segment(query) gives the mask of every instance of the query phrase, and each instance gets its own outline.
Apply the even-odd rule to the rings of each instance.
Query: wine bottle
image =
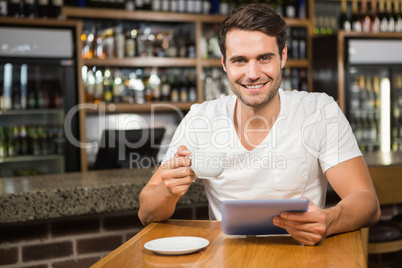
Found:
[[[25,17],[29,18],[33,18],[36,17],[36,4],[35,0],[24,0],[24,13]]]
[[[374,91],[372,85],[371,76],[366,76],[366,81],[365,86],[366,84],[367,100],[367,108],[371,111],[373,111],[375,107],[375,96]]]
[[[170,1],[168,0],[162,0],[161,6],[161,10],[164,12],[169,12],[170,10]]]
[[[342,29],[346,31],[351,31],[351,23],[347,15],[347,4],[346,0],[342,0],[341,3],[341,13],[339,19],[338,25],[339,29]]]
[[[152,3],[152,11],[161,11],[162,7],[161,6],[161,0],[153,0]]]
[[[395,0],[394,3],[394,10],[395,28],[395,32],[402,32],[402,19],[401,10],[402,10],[401,6],[402,2]]]
[[[27,64],[23,64],[21,65],[20,80],[20,85],[21,89],[20,96],[20,105],[21,109],[27,109],[27,92],[28,74],[28,68]]]
[[[134,0],[126,0],[125,3],[125,9],[129,11],[131,11],[135,10],[135,5]]]
[[[385,0],[379,0],[379,4],[378,9],[380,21],[380,32],[387,32],[388,30],[388,19],[387,15],[385,11]]]
[[[360,104],[360,92],[359,81],[359,77],[355,75],[355,79],[351,86],[351,94],[350,99],[351,97],[350,105],[351,111],[354,112],[358,110],[359,110]]]
[[[0,158],[6,157],[8,154],[8,146],[6,134],[6,127],[0,126]]]
[[[24,10],[22,9],[23,5],[23,0],[9,0],[7,9],[8,13],[8,16],[19,17],[23,16],[24,14],[20,12]]]
[[[0,17],[5,16],[9,15],[8,14],[8,1],[6,0],[0,0]],[[1,143],[0,145],[1,147]]]
[[[143,10],[144,8],[144,0],[135,0],[135,9],[139,10]]]
[[[376,33],[380,31],[380,19],[377,13],[377,0],[372,0],[371,4],[370,15],[371,32],[375,32]]]
[[[395,19],[393,15],[392,2],[391,0],[387,0],[386,5],[386,11],[388,15],[388,22],[387,31],[390,32],[394,32],[395,30]]]
[[[166,75],[162,75],[161,78],[161,100],[166,101],[170,100],[170,91],[171,87],[168,81],[167,82],[167,77]]]
[[[112,102],[113,98],[113,93],[112,88],[113,78],[109,69],[106,69],[104,73],[103,86],[103,100],[108,103]]]
[[[351,19],[352,23],[352,27],[353,31],[360,32],[362,31],[362,25],[359,19],[358,12],[358,4],[357,0],[352,0],[352,15]]]
[[[293,18],[297,17],[297,1],[295,0],[285,0],[284,2],[285,10],[284,8],[285,13],[285,17],[288,18]]]
[[[373,83],[374,99],[374,105],[375,109],[381,108],[380,107],[380,80],[378,75],[375,75],[373,79]]]
[[[89,96],[88,102],[92,102],[96,104],[100,104],[98,103],[104,101],[103,98],[103,93],[104,83],[103,85],[104,79],[103,74],[101,70],[97,70],[95,73],[95,85],[93,93],[93,96]]]
[[[63,0],[51,0],[52,13],[52,17],[59,19],[61,19],[61,9],[63,5]]]
[[[171,0],[170,3],[170,11],[173,12],[178,12],[178,4],[179,6],[178,1],[180,0]]]
[[[151,10],[152,8],[151,0],[144,0],[144,10]]]
[[[112,84],[113,98],[112,102],[118,103],[122,102],[122,95],[124,88],[124,84],[122,79],[122,75],[119,71],[115,71],[114,73],[113,86]]]
[[[363,109],[367,109],[367,94],[365,86],[365,82],[364,75],[361,75],[359,78],[360,97],[360,108]]]
[[[361,8],[360,13],[359,20],[361,24],[362,28],[362,32],[370,32],[371,30],[371,22],[367,6],[367,0],[362,0],[361,4]]]
[[[227,15],[229,11],[229,4],[227,0],[221,0],[219,3],[219,14],[223,15]]]

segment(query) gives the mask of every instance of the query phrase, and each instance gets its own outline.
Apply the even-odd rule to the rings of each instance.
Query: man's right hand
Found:
[[[162,171],[161,178],[165,186],[171,194],[180,197],[184,195],[187,191],[191,184],[196,178],[194,171],[188,168],[191,164],[191,159],[185,156],[190,155],[190,151],[185,147],[187,146],[181,145],[178,149],[174,157],[162,164]]]

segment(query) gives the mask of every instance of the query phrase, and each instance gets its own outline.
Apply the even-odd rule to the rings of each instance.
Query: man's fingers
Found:
[[[185,157],[175,157],[167,161],[162,164],[162,168],[167,169],[174,169],[180,167],[186,167],[190,166],[191,162],[191,161],[189,158]]]
[[[178,147],[176,155],[177,154],[179,156],[187,156],[191,154],[192,153],[188,150],[186,146],[182,145]]]

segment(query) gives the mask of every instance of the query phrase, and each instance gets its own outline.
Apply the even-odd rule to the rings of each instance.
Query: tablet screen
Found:
[[[309,199],[272,199],[268,200],[229,200],[221,202],[222,224],[223,233],[230,235],[259,235],[282,234],[288,234],[285,229],[273,225],[273,217],[278,216],[283,212],[303,212],[308,210],[309,203]]]

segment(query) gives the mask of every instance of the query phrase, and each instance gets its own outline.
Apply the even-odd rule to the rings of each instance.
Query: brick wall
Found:
[[[0,267],[15,267],[56,268],[88,267],[102,258],[140,231],[143,227],[137,216],[137,210],[117,213],[76,217],[38,222],[33,222],[21,224],[0,225]],[[208,219],[208,211],[207,204],[192,204],[194,205],[178,206],[172,218],[181,219]]]

